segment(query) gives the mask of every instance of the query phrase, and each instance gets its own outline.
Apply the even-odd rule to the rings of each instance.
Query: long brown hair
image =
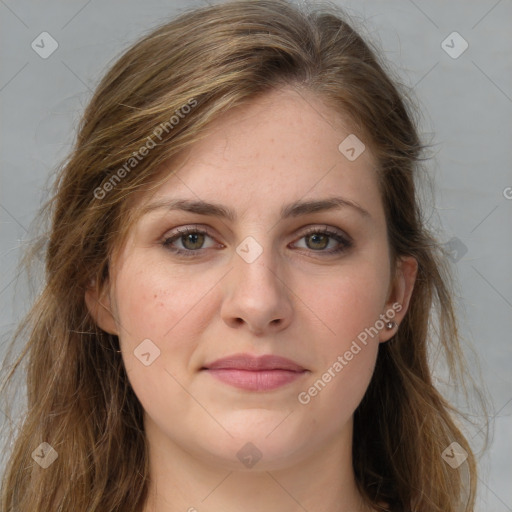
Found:
[[[424,512],[473,511],[477,478],[473,451],[452,418],[454,411],[434,386],[429,360],[430,345],[442,347],[448,366],[457,377],[464,368],[454,308],[450,276],[442,248],[427,228],[420,206],[417,185],[425,144],[420,141],[410,100],[376,51],[351,27],[343,10],[330,6],[300,9],[286,0],[232,1],[187,12],[143,37],[117,60],[98,86],[83,115],[72,152],[58,170],[52,197],[40,211],[50,225],[27,258],[44,249],[45,275],[43,288],[26,318],[15,333],[14,340],[27,337],[25,348],[7,374],[6,384],[27,356],[27,410],[13,440],[1,491],[3,512],[85,511],[141,511],[147,497],[148,453],[143,429],[142,408],[127,380],[117,337],[99,329],[88,312],[83,294],[92,281],[101,290],[109,271],[109,262],[136,219],[129,200],[137,193],[159,185],[161,166],[199,139],[220,114],[284,84],[315,94],[335,111],[349,118],[379,162],[379,183],[386,216],[393,264],[402,255],[413,255],[418,261],[418,273],[408,312],[392,342],[380,345],[374,377],[354,417],[353,463],[359,488],[368,503],[379,510],[384,501],[393,510]],[[461,467],[455,470],[441,457],[444,450],[455,441],[469,454]],[[45,441],[59,455],[49,468],[42,468],[31,455]]]

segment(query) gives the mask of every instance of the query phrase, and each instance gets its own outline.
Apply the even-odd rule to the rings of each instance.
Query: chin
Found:
[[[215,432],[205,433],[204,437],[200,442],[200,450],[209,452],[202,455],[203,461],[205,455],[212,463],[231,471],[265,471],[285,469],[307,456],[308,449],[312,444],[313,439],[308,439],[306,432],[295,429],[293,424],[283,420],[287,414],[267,414],[262,418],[261,412],[244,411],[245,417],[237,422],[233,421],[229,422],[225,421],[221,422],[231,436],[220,429]]]

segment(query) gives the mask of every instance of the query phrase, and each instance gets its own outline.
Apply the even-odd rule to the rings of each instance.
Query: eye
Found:
[[[203,245],[206,238],[213,238],[209,234],[207,230],[201,228],[190,226],[177,228],[171,236],[165,238],[162,245],[176,254],[191,257],[198,256],[200,249],[206,248]],[[183,247],[177,247],[173,244],[176,242],[180,243]]]
[[[308,229],[299,240],[305,240],[305,248],[315,252],[326,254],[336,254],[347,250],[354,244],[348,237],[343,235],[341,231],[336,230],[325,225],[323,228],[313,227]],[[328,250],[324,250],[330,245],[332,247]]]

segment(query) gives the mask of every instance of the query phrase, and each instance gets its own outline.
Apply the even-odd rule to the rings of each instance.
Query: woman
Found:
[[[62,168],[46,212],[51,214],[44,290],[21,329],[28,329],[28,412],[14,442],[3,484],[3,511],[72,511],[279,510],[452,512],[473,510],[476,473],[472,450],[452,418],[452,410],[434,386],[427,356],[434,339],[444,348],[450,368],[457,372],[460,361],[456,320],[442,251],[423,223],[415,187],[423,148],[405,100],[371,49],[334,8],[303,11],[282,0],[229,2],[192,11],[153,31],[128,50],[106,74],[85,111],[72,154]]]

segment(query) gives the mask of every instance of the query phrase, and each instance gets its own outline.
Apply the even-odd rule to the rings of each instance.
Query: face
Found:
[[[384,327],[385,318],[399,322],[405,313],[414,277],[403,272],[392,282],[385,218],[377,184],[375,162],[368,147],[360,154],[338,147],[352,132],[349,125],[313,95],[282,88],[218,118],[203,141],[197,142],[177,167],[168,167],[169,179],[152,195],[139,198],[137,206],[146,210],[130,234],[111,270],[108,294],[100,300],[113,312],[96,315],[101,328],[119,335],[122,355],[131,384],[144,409],[147,434],[155,441],[231,468],[239,467],[244,455],[262,456],[259,468],[278,469],[338,444],[349,443],[353,415],[371,379],[379,345],[397,332]],[[334,199],[328,206],[314,203]],[[220,208],[207,207],[199,202],[211,203]]]

